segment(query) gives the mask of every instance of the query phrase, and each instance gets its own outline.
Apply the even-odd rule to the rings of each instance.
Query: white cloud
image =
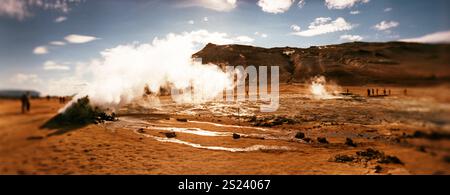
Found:
[[[43,69],[46,70],[70,70],[70,67],[64,64],[60,64],[50,60],[51,61],[46,61],[43,65]]]
[[[373,28],[377,29],[375,30],[384,31],[399,26],[399,23],[395,21],[383,21],[378,24],[376,24]]]
[[[235,38],[237,42],[248,43],[250,43],[254,41],[254,39],[250,37],[246,36],[239,36]]]
[[[298,4],[296,5],[300,8],[303,8],[305,4],[305,0],[299,0]]]
[[[208,17],[204,17],[203,20],[204,22],[208,22],[209,21]]]
[[[39,46],[35,48],[34,47],[33,53],[37,55],[41,55],[49,53],[48,52],[48,50],[46,46]]]
[[[18,73],[11,77],[10,80],[13,83],[18,84],[22,84],[26,83],[35,84],[42,82],[42,80],[35,74],[30,74]]]
[[[358,35],[343,35],[341,36],[340,37],[341,41],[342,40],[354,42],[357,41],[362,41],[363,39],[364,38]]]
[[[68,13],[73,5],[80,3],[83,0],[2,0],[0,4],[0,16],[5,16],[16,19],[21,20],[25,19],[25,18],[33,16],[32,10],[36,9],[56,11],[64,13]]]
[[[63,16],[59,16],[61,17],[57,17],[54,21],[55,23],[59,23],[63,22],[67,20],[67,17]]]
[[[405,39],[400,40],[398,41],[408,42],[427,43],[450,43],[450,31],[440,31],[442,32],[437,32],[425,35],[420,37]]]
[[[257,5],[261,7],[264,12],[272,13],[274,14],[283,13],[287,11],[291,6],[294,2],[296,0],[259,0],[257,4]]]
[[[185,1],[179,1],[178,5],[182,7],[201,7],[217,11],[222,12],[227,12],[233,10],[237,5],[237,0],[187,0]]]
[[[334,32],[351,30],[355,25],[353,25],[345,20],[344,18],[340,17],[333,21],[332,20],[331,18],[320,17],[315,19],[315,21],[310,24],[307,30],[295,32],[291,33],[294,35],[308,37],[325,34]]]
[[[294,31],[297,32],[301,30],[301,27],[297,25],[294,24],[289,27]]]
[[[355,15],[361,14],[360,13],[360,11],[358,10],[353,10],[355,11],[351,11],[350,14]]]
[[[185,33],[182,35],[188,37],[195,42],[203,44],[212,43],[221,45],[228,44],[232,44],[239,43],[243,44],[250,43],[254,41],[254,39],[250,37],[242,35],[240,36],[231,36],[226,33],[218,32],[210,32],[206,30],[196,30],[198,31],[193,31],[189,33]]]
[[[72,34],[70,35],[69,35],[64,38],[67,42],[71,43],[75,43],[77,44],[90,42],[95,40],[100,39],[96,37],[83,35]]]
[[[341,9],[350,8],[354,6],[355,4],[360,3],[367,3],[371,0],[325,0],[325,5],[326,5],[328,9]]]
[[[195,22],[193,20],[189,20],[188,23],[189,24],[193,25]]]
[[[258,32],[253,33],[257,36],[261,37],[262,38],[266,38],[269,36],[267,34]]]
[[[384,11],[384,12],[388,12],[392,11],[392,8],[388,7],[389,8],[385,8]]]
[[[21,20],[30,15],[30,14],[27,9],[25,1],[11,0],[3,0],[0,4],[0,16],[7,16]]]
[[[49,44],[57,46],[61,46],[66,45],[66,43],[62,41],[53,41],[49,43]]]

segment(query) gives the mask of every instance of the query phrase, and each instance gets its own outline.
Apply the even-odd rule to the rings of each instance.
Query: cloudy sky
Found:
[[[450,2],[446,0],[100,0],[0,0],[0,89],[15,88],[40,90],[45,93],[71,94],[76,87],[85,85],[85,81],[78,76],[104,52],[119,45],[138,43],[149,43],[157,37],[165,37],[171,33],[178,34],[187,33],[194,39],[202,39],[201,43],[213,42],[219,44],[238,43],[266,47],[286,46],[301,47],[342,43],[352,41],[380,42],[397,40],[429,43],[450,42]]]

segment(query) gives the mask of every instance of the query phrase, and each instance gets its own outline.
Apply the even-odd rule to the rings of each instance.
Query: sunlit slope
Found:
[[[200,51],[194,54],[193,57],[202,58],[203,63],[213,63],[221,66],[232,65],[280,66],[280,82],[303,82],[309,80],[312,76],[322,75],[341,84],[352,85],[375,84],[424,85],[433,84],[437,84],[450,81],[450,44],[427,44],[396,42],[376,43],[354,42],[335,45],[305,48],[295,48],[287,47],[270,49],[243,45],[221,45],[209,44]]]

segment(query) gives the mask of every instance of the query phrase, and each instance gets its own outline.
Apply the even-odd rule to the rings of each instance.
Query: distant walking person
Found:
[[[29,112],[30,110],[31,105],[30,104],[30,95],[28,91],[27,93],[23,94],[21,98],[22,108],[22,113]]]

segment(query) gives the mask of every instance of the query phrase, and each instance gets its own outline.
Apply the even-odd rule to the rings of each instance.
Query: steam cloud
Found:
[[[90,64],[88,72],[91,78],[86,87],[79,92],[74,99],[74,101],[80,97],[89,96],[92,104],[104,108],[117,108],[141,97],[146,86],[153,93],[158,93],[161,87],[169,86],[178,89],[182,91],[188,89],[193,91],[194,96],[183,97],[174,99],[176,102],[197,101],[206,101],[216,97],[224,91],[222,90],[231,88],[233,83],[226,73],[221,70],[218,66],[211,64],[207,65],[203,65],[199,62],[195,62],[191,59],[191,55],[201,46],[207,42],[226,43],[234,41],[223,34],[209,33],[202,31],[194,31],[190,33],[170,34],[162,39],[155,38],[152,43],[146,44],[134,44],[122,45],[101,52],[101,59],[97,60]],[[65,111],[64,107],[61,111]]]
[[[338,87],[334,85],[330,85],[328,86],[330,89],[331,87],[333,92],[331,93],[326,89],[327,85],[326,78],[323,76],[317,76],[313,78],[310,87],[310,92],[313,98],[321,100],[322,99],[334,99],[339,98],[341,97],[334,94],[337,94],[337,89]]]

